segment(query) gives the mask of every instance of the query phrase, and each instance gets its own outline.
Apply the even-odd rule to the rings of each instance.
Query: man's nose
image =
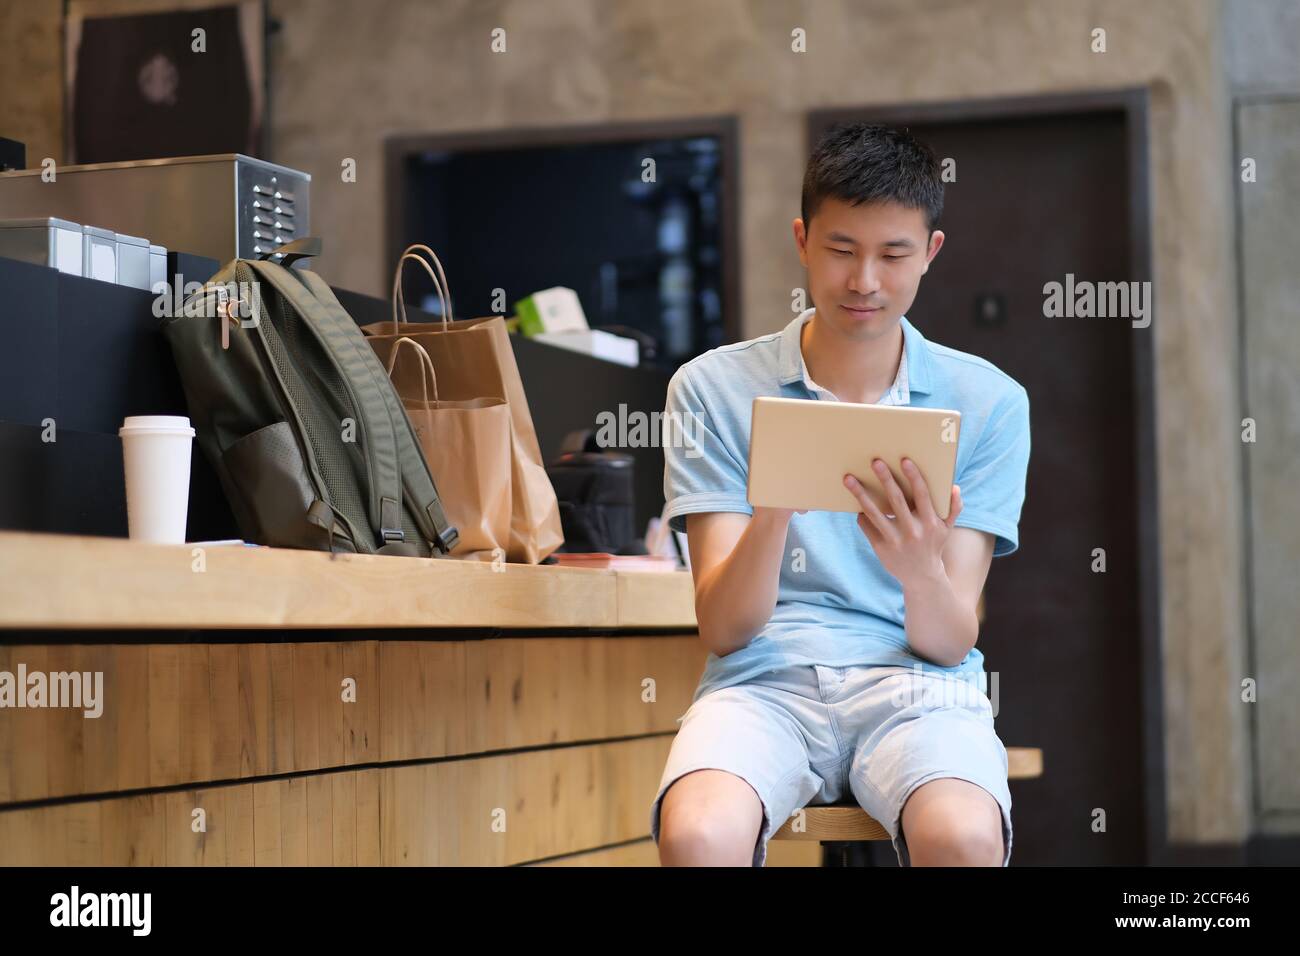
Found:
[[[870,260],[866,258],[860,268],[853,273],[850,280],[850,290],[863,295],[876,291],[880,288],[879,273],[874,268]]]

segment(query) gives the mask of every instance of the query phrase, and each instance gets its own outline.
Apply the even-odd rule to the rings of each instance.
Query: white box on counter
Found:
[[[117,249],[117,284],[144,290],[150,289],[150,244],[146,239],[114,232]]]
[[[0,220],[0,256],[58,269],[63,273],[82,276],[83,244],[82,227],[77,223],[54,217]]]
[[[639,343],[635,340],[600,330],[586,329],[588,330],[537,333],[529,337],[534,341],[542,342],[593,356],[605,360],[632,367],[639,366]]]
[[[116,235],[113,231],[92,226],[82,226],[83,241],[82,252],[82,276],[112,283],[117,283],[117,246]]]

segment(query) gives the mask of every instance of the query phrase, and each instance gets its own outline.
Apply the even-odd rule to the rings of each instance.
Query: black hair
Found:
[[[859,122],[835,126],[819,142],[808,162],[802,187],[801,214],[806,229],[824,198],[833,197],[851,205],[887,201],[922,210],[929,233],[937,227],[943,210],[943,188],[939,163],[930,148],[903,129]]]

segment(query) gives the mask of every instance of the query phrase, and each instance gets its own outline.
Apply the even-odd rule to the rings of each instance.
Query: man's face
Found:
[[[853,206],[834,198],[825,198],[812,216],[811,232],[807,232],[802,219],[794,219],[794,230],[800,258],[808,273],[809,291],[818,315],[851,339],[871,339],[889,332],[913,303],[920,281],[943,242],[944,234],[937,230],[927,237],[923,211],[891,202]]]

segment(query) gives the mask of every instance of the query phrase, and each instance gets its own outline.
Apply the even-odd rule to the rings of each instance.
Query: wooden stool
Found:
[[[805,829],[801,832],[793,832],[795,814],[772,836],[773,840],[815,840],[821,843],[824,851],[824,865],[831,866],[848,865],[846,861],[853,846],[864,841],[889,840],[889,835],[886,829],[850,799],[835,804],[813,805],[803,808]],[[1008,780],[1039,778],[1043,772],[1043,754],[1041,748],[1023,747],[1007,747]]]

